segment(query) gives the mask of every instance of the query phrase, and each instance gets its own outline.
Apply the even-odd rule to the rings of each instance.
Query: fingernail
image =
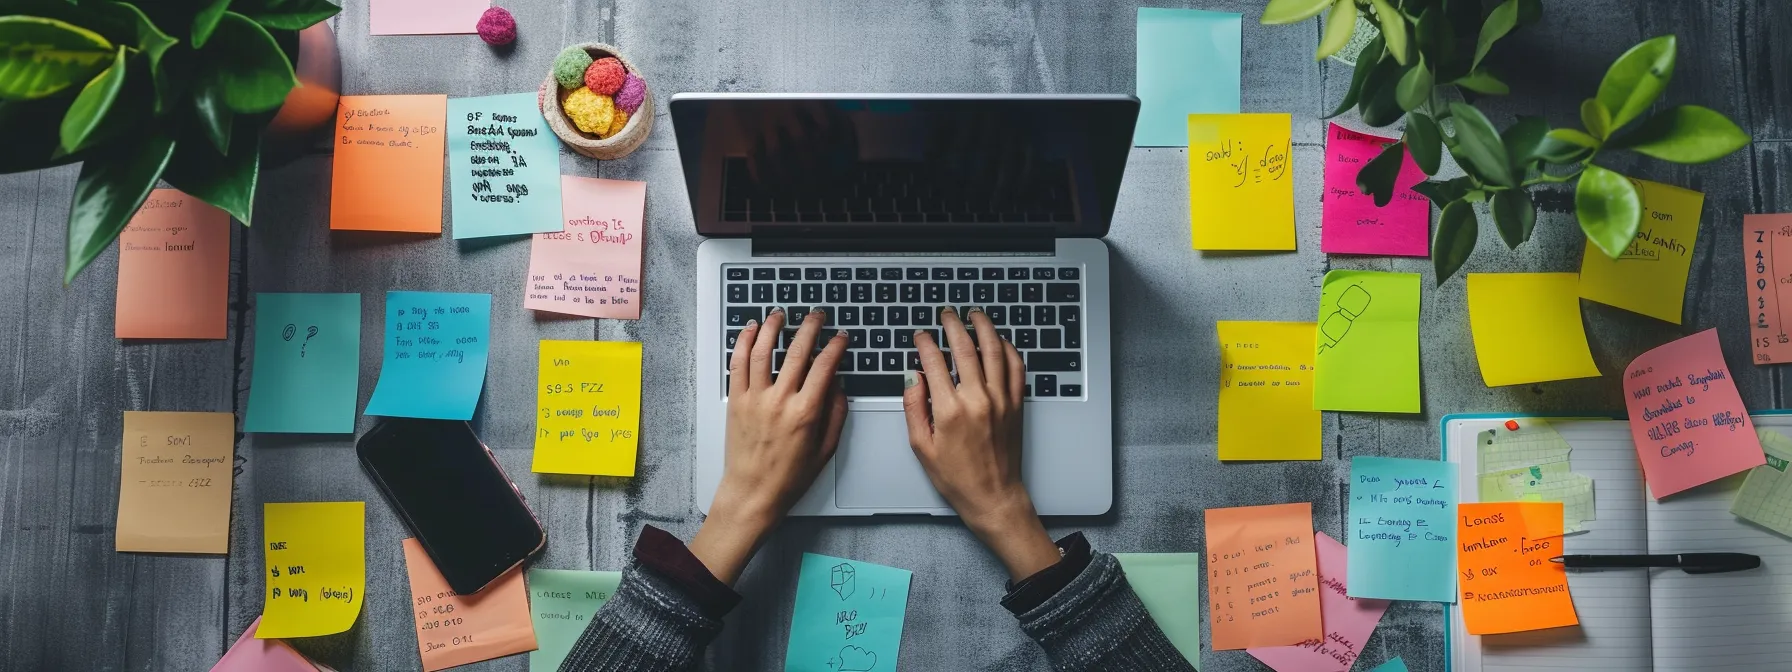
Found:
[[[844,331],[836,331],[834,335],[832,336],[832,340],[844,340],[848,338]]]
[[[745,325],[746,328],[750,328],[758,326],[758,321],[756,320],[750,319]]]
[[[968,312],[974,314],[983,312],[982,306],[972,306],[968,308]]]
[[[784,313],[784,309],[780,307],[777,307],[772,309],[768,315],[768,317],[771,315],[781,315]]]
[[[824,316],[827,314],[825,310],[818,308],[811,310],[809,314],[813,316]]]
[[[952,306],[946,306],[941,309],[941,314],[952,314],[956,315],[956,309]]]
[[[912,370],[910,371],[905,371],[903,375],[905,389],[912,388],[918,384],[919,380],[918,375]]]
[[[922,329],[916,329],[914,332],[914,337],[918,339],[924,336],[929,336],[929,334],[926,330]]]

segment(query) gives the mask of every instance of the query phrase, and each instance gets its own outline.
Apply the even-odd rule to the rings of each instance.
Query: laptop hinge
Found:
[[[1010,229],[998,232],[967,231],[877,232],[890,235],[817,235],[812,229],[795,236],[794,232],[774,231],[767,228],[755,228],[751,236],[753,255],[883,255],[898,254],[973,255],[1006,254],[1049,255],[1056,251],[1056,243],[1051,231]]]

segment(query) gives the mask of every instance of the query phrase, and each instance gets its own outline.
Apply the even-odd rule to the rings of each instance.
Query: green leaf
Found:
[[[1399,142],[1388,144],[1382,151],[1359,170],[1356,180],[1359,190],[1363,193],[1372,196],[1377,207],[1385,207],[1391,200],[1398,175],[1402,166],[1405,153],[1404,143]]]
[[[1547,122],[1540,117],[1520,116],[1515,123],[1502,132],[1502,142],[1505,147],[1515,173],[1522,176],[1531,165],[1538,160],[1538,152],[1546,134],[1549,130]]]
[[[221,92],[213,86],[202,84],[194,93],[192,100],[197,120],[206,137],[220,154],[229,154],[232,124],[235,113],[224,104]]]
[[[1604,140],[1609,134],[1612,128],[1610,111],[1596,99],[1585,99],[1581,105],[1580,110],[1580,117],[1583,125],[1591,136],[1598,140]]]
[[[1408,38],[1406,20],[1387,0],[1369,0],[1378,20],[1381,35],[1385,38],[1386,48],[1398,63],[1405,65],[1408,60]]]
[[[1438,285],[1440,286],[1463,266],[1473,251],[1478,241],[1478,223],[1470,204],[1462,200],[1455,200],[1445,205],[1440,215],[1431,251]]]
[[[1661,94],[1672,77],[1675,67],[1677,45],[1675,35],[1666,35],[1642,42],[1629,50],[1611,65],[1598,87],[1596,99],[1612,115],[1608,128],[1615,131],[1646,111]]]
[[[220,23],[223,15],[228,8],[231,0],[207,0],[205,4],[194,17],[191,38],[191,43],[194,49],[199,49],[205,46]]]
[[[1497,41],[1505,36],[1518,24],[1520,0],[1506,0],[1493,9],[1482,25],[1477,41],[1475,53],[1470,66],[1471,71],[1478,66]]]
[[[1424,9],[1419,15],[1415,31],[1419,50],[1433,66],[1435,81],[1448,81],[1466,70],[1467,61],[1457,51],[1455,34],[1442,7],[1434,5]]]
[[[1315,55],[1315,60],[1322,60],[1338,52],[1348,43],[1355,29],[1358,10],[1354,0],[1336,0],[1326,18],[1323,34]]]
[[[338,6],[324,0],[238,0],[231,9],[248,17],[267,28],[290,30],[301,30],[336,15],[341,10]],[[1322,6],[1324,0],[1318,0]]]
[[[1377,127],[1385,126],[1399,119],[1403,113],[1397,101],[1397,85],[1401,72],[1401,67],[1390,58],[1380,61],[1366,79],[1358,104],[1359,114],[1367,124]]]
[[[224,104],[237,113],[261,112],[280,106],[297,81],[292,66],[269,33],[250,19],[234,12],[226,12],[218,27],[210,47],[201,53],[200,83],[221,92]]]
[[[1563,164],[1578,162],[1601,144],[1598,140],[1577,129],[1567,128],[1551,129],[1545,135],[1536,152],[1538,157],[1550,163]]]
[[[112,15],[113,20],[132,26],[136,36],[135,47],[147,57],[151,79],[155,83],[157,113],[165,112],[175,101],[172,83],[163,73],[162,60],[165,53],[179,41],[162,31],[135,5],[109,0],[85,3],[82,7],[102,14]]]
[[[114,63],[87,83],[71,105],[60,125],[60,147],[63,152],[72,153],[83,148],[89,137],[112,106],[124,84],[126,73],[126,50],[120,45],[115,54]]]
[[[163,133],[153,132],[114,146],[106,153],[88,158],[83,164],[75,189],[68,226],[65,283],[69,282],[115,239],[156,184],[173,153],[175,143],[173,138]]]
[[[1405,127],[1404,140],[1418,167],[1427,175],[1435,175],[1440,167],[1441,155],[1441,133],[1436,123],[1430,116],[1417,112],[1409,112],[1406,116],[1407,121]]]
[[[1328,119],[1341,114],[1356,105],[1364,85],[1364,81],[1385,52],[1383,38],[1378,35],[1358,55],[1346,95],[1335,109],[1324,117]]]
[[[1430,180],[1416,184],[1410,188],[1441,207],[1449,202],[1463,199],[1473,187],[1472,179],[1467,177],[1460,177],[1445,181]]]
[[[104,37],[92,31],[59,20],[24,16],[0,16],[0,99],[34,99],[48,96],[81,82],[88,81],[114,60],[115,46]]]
[[[1511,167],[1508,154],[1498,132],[1494,130],[1492,124],[1477,108],[1461,103],[1452,103],[1449,107],[1454,121],[1456,142],[1451,147],[1451,153],[1468,173],[1478,176],[1487,183],[1507,187],[1515,187],[1518,181]]]
[[[1739,126],[1720,113],[1705,107],[1688,105],[1677,107],[1650,117],[1632,131],[1613,138],[1607,147],[1618,149],[1627,149],[1655,158],[1684,164],[1703,163],[1723,157],[1747,145],[1751,139]]]
[[[1615,259],[1624,251],[1633,238],[1641,220],[1641,203],[1635,185],[1623,175],[1596,165],[1588,165],[1582,173],[1576,188],[1575,197],[1576,216],[1585,235],[1608,256]]]
[[[258,178],[260,151],[259,133],[273,116],[270,112],[238,119],[233,128],[233,136],[228,143],[231,151],[223,156],[214,150],[213,144],[199,139],[197,135],[208,134],[209,130],[188,126],[163,177],[172,185],[225,211],[246,226],[250,224]]]
[[[1499,234],[1509,249],[1513,249],[1530,238],[1535,222],[1535,211],[1533,202],[1528,192],[1523,189],[1510,189],[1497,192],[1492,197],[1491,208]]]
[[[1397,84],[1396,97],[1400,107],[1406,111],[1411,111],[1422,106],[1431,96],[1433,84],[1433,77],[1422,55],[1417,64],[1410,67]]]
[[[1264,25],[1276,25],[1294,23],[1317,15],[1328,6],[1332,4],[1332,0],[1270,0],[1260,18],[1260,23]]]
[[[1510,92],[1509,86],[1485,70],[1476,70],[1455,80],[1451,83],[1474,92],[1490,95],[1504,95]]]

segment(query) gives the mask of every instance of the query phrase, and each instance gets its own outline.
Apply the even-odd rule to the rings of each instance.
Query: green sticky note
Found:
[[[1136,90],[1142,106],[1135,127],[1134,145],[1142,147],[1164,146],[1181,147],[1188,145],[1188,115],[1192,113],[1239,113],[1241,101],[1241,14],[1188,9],[1138,8],[1136,22]]]
[[[360,294],[350,293],[261,293],[256,295],[254,348],[250,394],[242,431],[268,433],[353,433],[358,387],[360,331]]]
[[[526,573],[532,621],[538,647],[529,657],[530,672],[556,672],[597,611],[614,595],[621,578],[620,572],[540,569],[529,569]]]
[[[1372,669],[1370,672],[1408,672],[1408,668],[1401,657],[1398,656]]]
[[[1200,653],[1200,555],[1196,553],[1114,553],[1114,557],[1120,562],[1130,584],[1153,619],[1171,642],[1194,668],[1199,669]]]
[[[1731,512],[1735,515],[1786,536],[1792,536],[1792,474],[1787,473],[1786,466],[1792,459],[1792,440],[1776,431],[1756,427],[1756,433],[1765,452],[1767,464],[1755,467],[1747,475],[1732,504]]]
[[[1317,323],[1314,407],[1319,410],[1412,413],[1421,412],[1418,326],[1420,295],[1419,274],[1369,271],[1335,270],[1325,275]]]
[[[912,572],[901,569],[853,560],[805,553],[801,564],[784,671],[789,672],[886,672],[896,669]]]
[[[452,234],[454,239],[563,231],[559,143],[539,109],[536,92],[448,99],[447,167],[452,192]]]

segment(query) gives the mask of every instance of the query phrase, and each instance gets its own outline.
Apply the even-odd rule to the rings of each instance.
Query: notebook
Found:
[[[1792,574],[1792,540],[1735,517],[1729,510],[1746,472],[1657,501],[1647,495],[1627,422],[1620,420],[1546,420],[1572,446],[1572,471],[1594,479],[1594,516],[1582,524],[1582,532],[1564,537],[1566,554],[1624,554],[1698,552],[1743,552],[1761,556],[1763,567],[1745,572],[1695,576],[1676,569],[1570,571],[1568,580],[1580,626],[1500,635],[1472,636],[1465,632],[1458,603],[1446,610],[1449,668],[1453,672],[1509,672],[1563,670],[1719,670],[1728,671],[1786,669],[1792,660]],[[1442,420],[1444,459],[1462,464],[1459,493],[1462,502],[1479,501],[1477,438],[1481,432],[1502,426],[1508,417],[1453,415]],[[1792,414],[1766,413],[1752,416],[1757,427],[1792,436]]]

